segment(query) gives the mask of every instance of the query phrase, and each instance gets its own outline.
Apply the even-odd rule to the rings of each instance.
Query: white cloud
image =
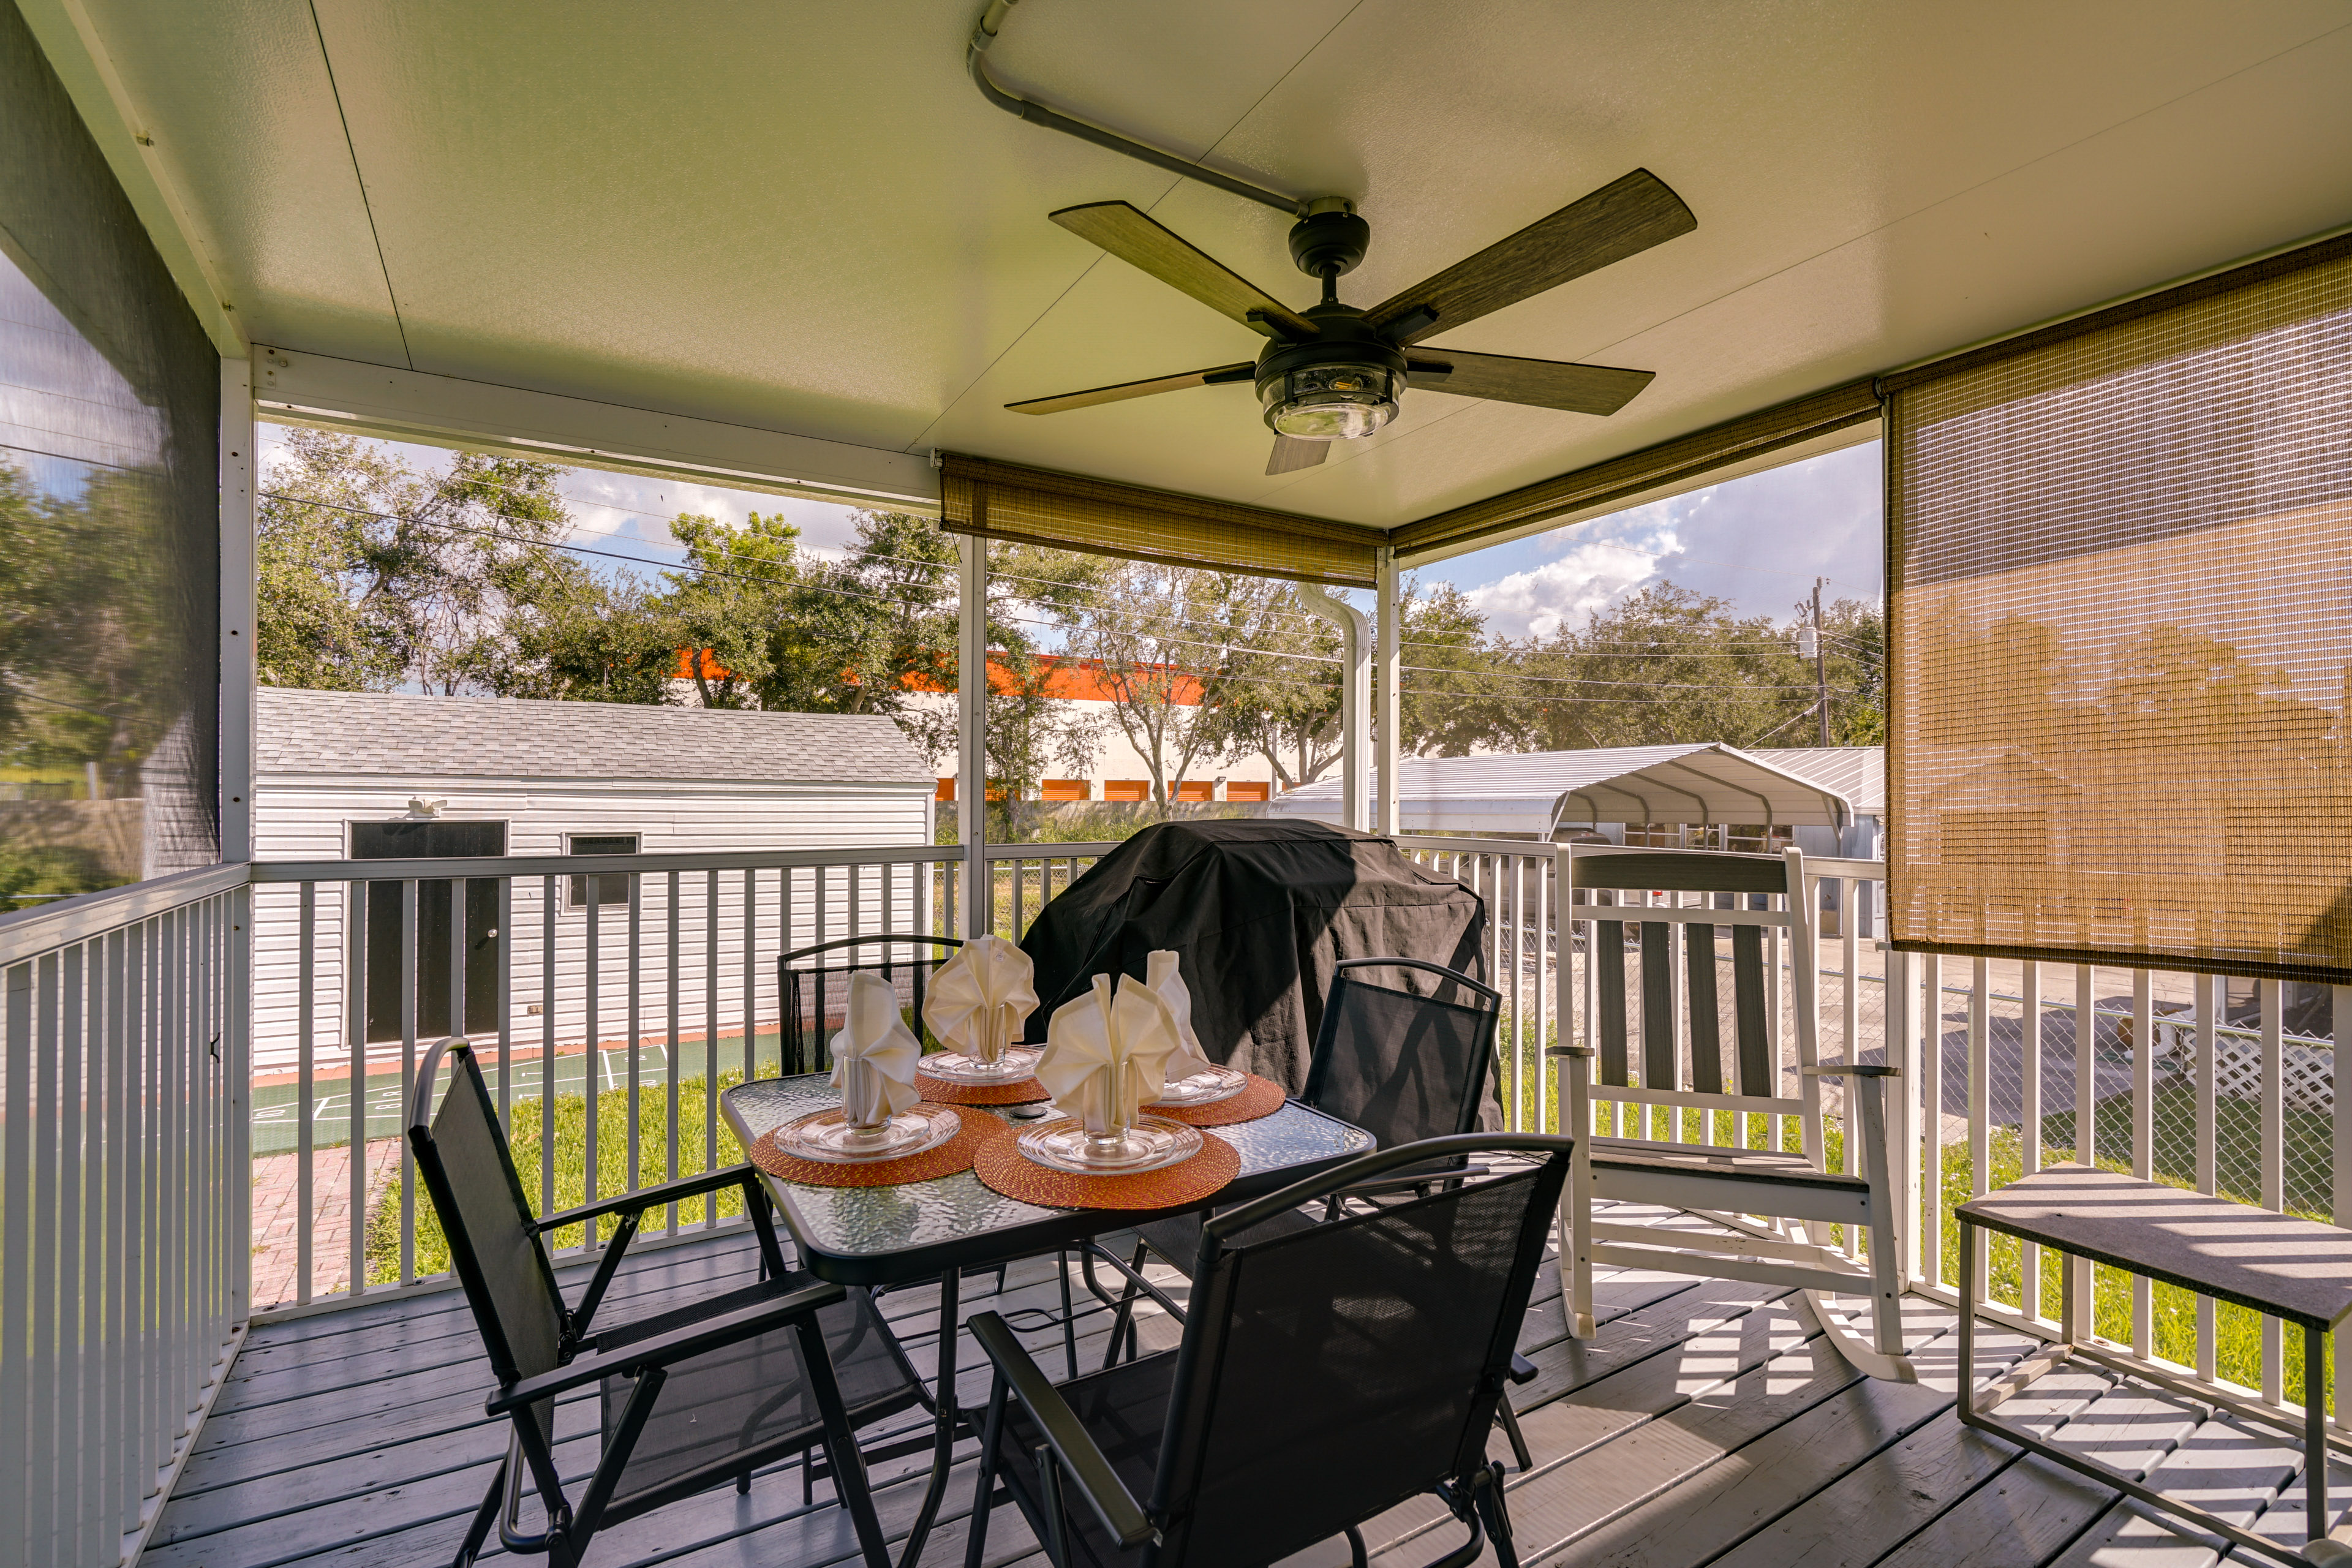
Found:
[[[1678,510],[1695,510],[1686,502],[1655,502],[1580,528],[1560,530],[1544,538],[1546,548],[1559,552],[1556,559],[1466,590],[1466,597],[1486,616],[1489,632],[1507,636],[1549,637],[1564,626],[1579,628],[1595,613],[1662,574],[1667,563],[1681,551]]]

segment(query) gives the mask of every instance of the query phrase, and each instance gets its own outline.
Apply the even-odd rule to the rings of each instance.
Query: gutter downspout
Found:
[[[1401,807],[1399,797],[1401,714],[1401,669],[1400,586],[1394,548],[1384,545],[1376,547],[1377,677],[1376,688],[1377,742],[1375,774],[1377,781],[1376,819],[1371,830],[1392,837],[1400,831]]]
[[[1342,825],[1359,831],[1370,830],[1370,809],[1369,791],[1371,685],[1371,652],[1369,623],[1361,611],[1318,584],[1295,584],[1299,602],[1308,612],[1339,626],[1346,645],[1341,708],[1342,726]]]
[[[967,69],[982,95],[990,104],[1025,121],[1055,131],[1301,218],[1310,216],[1308,201],[1278,194],[1206,167],[1180,154],[1140,143],[1093,125],[1064,116],[1044,106],[1002,90],[989,76],[983,57],[1000,33],[1006,16],[1017,0],[990,0],[967,45]]]

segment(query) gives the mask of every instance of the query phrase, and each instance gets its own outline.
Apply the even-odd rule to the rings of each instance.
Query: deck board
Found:
[[[1622,1270],[1596,1279],[1597,1339],[1568,1339],[1557,1268],[1546,1264],[1519,1338],[1539,1375],[1510,1392],[1537,1464],[1507,1480],[1522,1562],[1633,1568],[2071,1568],[2099,1562],[2148,1568],[2207,1568],[2220,1554],[2096,1484],[1961,1426],[1954,1411],[1957,1342],[1949,1310],[1917,1299],[1906,1305],[1924,1382],[1906,1386],[1865,1380],[1834,1353],[1796,1297],[1774,1288]],[[255,1328],[166,1505],[145,1562],[156,1568],[435,1568],[447,1563],[506,1444],[481,1411],[491,1383],[461,1297],[449,1291],[416,1294]],[[2154,1473],[2260,1531],[2300,1541],[2301,1482],[2291,1444],[2092,1367],[2048,1375],[2003,1412],[2127,1470]],[[747,1497],[721,1489],[601,1534],[594,1568],[832,1568],[856,1563],[856,1542],[824,1481],[804,1504],[796,1461],[763,1471]],[[604,1315],[743,1283],[757,1265],[749,1235],[736,1230],[639,1253],[614,1283]],[[1459,1528],[1428,1498],[1367,1523],[1364,1532],[1381,1568],[1413,1568],[1456,1544]],[[1050,1254],[963,1279],[965,1311],[1058,1307],[1059,1264]],[[878,1304],[926,1377],[937,1365],[935,1286],[887,1291]],[[925,1452],[873,1466],[877,1510],[894,1540],[909,1529],[929,1464]],[[962,1563],[977,1457],[965,1438],[924,1566]],[[593,1396],[583,1393],[559,1408],[559,1464],[582,1479],[593,1460]],[[1002,1510],[990,1525],[989,1568],[1035,1568],[1044,1562],[1018,1513]],[[971,1406],[986,1399],[989,1369],[967,1333],[958,1342],[958,1394]],[[1078,1321],[1080,1367],[1100,1363],[1110,1316],[1097,1307]],[[2014,1359],[2026,1342],[1987,1327],[1978,1339],[1980,1372]],[[929,1417],[911,1410],[862,1435],[868,1444],[925,1429]],[[1064,1370],[1058,1330],[1024,1335],[1050,1373]],[[1336,1541],[1289,1560],[1282,1568],[1323,1568],[1348,1561]],[[1174,1342],[1176,1325],[1146,1305],[1146,1348]],[[1619,1216],[1678,1228],[1695,1221],[1628,1205]],[[575,1295],[590,1265],[573,1258],[558,1274]],[[1151,1271],[1181,1298],[1182,1279],[1156,1264]]]

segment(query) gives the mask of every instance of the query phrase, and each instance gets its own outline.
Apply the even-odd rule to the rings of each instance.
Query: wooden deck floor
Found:
[[[1555,1273],[1548,1267],[1520,1343],[1542,1375],[1513,1394],[1537,1466],[1511,1481],[1512,1511],[1522,1561],[1633,1568],[1985,1564],[2200,1568],[2221,1555],[2057,1467],[1962,1429],[1955,1417],[1953,1315],[1924,1300],[1910,1303],[1923,1384],[1899,1386],[1864,1379],[1835,1355],[1790,1299],[1772,1288],[1623,1273],[1597,1285],[1605,1328],[1590,1346],[1565,1338]],[[447,1563],[506,1439],[481,1414],[489,1378],[460,1297],[446,1292],[263,1327],[253,1331],[175,1489],[143,1561],[152,1568],[438,1568]],[[2225,1516],[2275,1521],[2284,1542],[2301,1540],[2298,1458],[2285,1441],[2172,1396],[2083,1373],[2048,1377],[2006,1410],[2131,1470],[2153,1470]],[[747,1497],[724,1489],[612,1530],[591,1547],[591,1568],[807,1568],[856,1562],[851,1532],[822,1486],[805,1505],[797,1471],[763,1476]],[[631,1299],[739,1283],[753,1265],[748,1237],[724,1237],[641,1254],[615,1285],[604,1314],[626,1317]],[[1383,1568],[1426,1563],[1460,1539],[1435,1504],[1402,1508],[1365,1531]],[[1059,1300],[1050,1258],[1013,1267],[999,1297],[992,1274],[966,1281],[966,1308],[1045,1306]],[[904,1540],[927,1463],[918,1457],[876,1467],[877,1502],[887,1531]],[[890,1294],[883,1303],[927,1374],[934,1360],[936,1296],[922,1289]],[[961,1563],[971,1485],[967,1458],[925,1562]],[[1009,1508],[992,1524],[990,1563],[1043,1563]],[[566,1456],[589,1468],[593,1405],[582,1399],[562,1408]],[[985,1399],[985,1364],[967,1338],[959,1352],[962,1397]],[[2023,1352],[2021,1340],[1979,1335],[1980,1373]],[[1337,1543],[1291,1560],[1290,1568],[1347,1563]],[[1146,1344],[1173,1342],[1172,1323],[1150,1322]],[[1057,1339],[1039,1336],[1041,1361],[1058,1373]],[[1080,1341],[1099,1359],[1103,1321]],[[2350,1474],[2330,1478],[2338,1496],[2352,1496]]]

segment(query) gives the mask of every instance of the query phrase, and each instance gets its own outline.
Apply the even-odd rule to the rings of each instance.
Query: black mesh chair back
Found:
[[[1072,1498],[1061,1542],[1069,1563],[1215,1564],[1222,1568],[1273,1563],[1422,1493],[1447,1488],[1462,1516],[1474,1482],[1491,1476],[1484,1452],[1569,1163],[1567,1138],[1484,1132],[1375,1152],[1209,1222],[1180,1348],[1076,1380],[1059,1391],[1161,1539],[1153,1552],[1123,1544],[1098,1510]],[[1509,1152],[1532,1156],[1529,1162],[1400,1203],[1363,1207],[1303,1228],[1276,1223],[1299,1206],[1407,1167]],[[1035,1522],[1046,1513],[1024,1420],[1007,1417],[997,1430],[992,1467]]]
[[[1500,993],[1462,973],[1433,963],[1398,957],[1344,961],[1335,969],[1302,1100],[1371,1133],[1382,1148],[1476,1130],[1492,1100],[1488,1091],[1500,1002]],[[1435,976],[1450,995],[1421,996],[1374,983],[1382,971],[1419,971]],[[1486,1121],[1498,1128],[1499,1113]]]
[[[892,985],[903,1008],[911,1008],[917,1037],[923,1037],[922,1010],[930,977],[963,943],[960,937],[885,933],[839,939],[787,952],[779,958],[783,1075],[825,1070],[830,1065],[824,1047],[829,1030],[838,1026],[837,1012],[845,1008],[853,974],[874,973]]]
[[[411,1141],[419,1173],[448,1239],[454,1270],[465,1289],[495,1373],[503,1384],[551,1371],[564,1359],[565,1314],[559,1289],[482,1074],[470,1048],[446,1052],[452,1082],[432,1115],[429,1137]]]
[[[732,1480],[745,1489],[760,1468],[822,1446],[868,1563],[887,1557],[852,1433],[920,1401],[920,1384],[868,1299],[786,1268],[757,1173],[746,1163],[632,1191],[542,1218],[532,1215],[472,1047],[455,1037],[433,1046],[420,1068],[408,1114],[407,1140],[499,1383],[488,1410],[513,1419],[509,1447],[454,1561],[467,1568],[495,1528],[505,1548],[572,1564],[596,1530]],[[758,1245],[758,1278],[617,1325],[596,1324],[594,1314],[647,1210],[731,1188],[740,1191]],[[574,1504],[556,1459],[556,1395],[593,1385],[600,1394],[596,1468]],[[542,1239],[550,1229],[606,1218],[616,1224],[576,1308],[567,1309]],[[527,1533],[520,1522],[526,1483],[540,1500],[547,1527]],[[449,1085],[435,1104],[435,1090],[446,1060]]]

